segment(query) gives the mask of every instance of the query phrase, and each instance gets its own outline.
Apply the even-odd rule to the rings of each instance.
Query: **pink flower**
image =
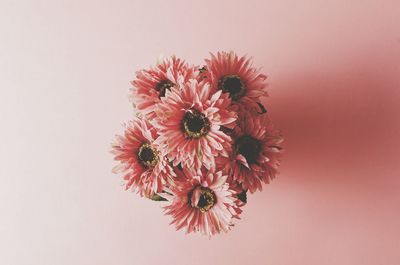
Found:
[[[252,193],[258,190],[262,191],[262,182],[269,183],[270,179],[273,179],[278,172],[277,170],[280,164],[280,157],[282,148],[281,143],[283,140],[278,131],[274,129],[272,124],[265,114],[255,116],[245,112],[240,115],[238,121],[238,125],[232,135],[234,139],[232,161],[232,179],[243,185],[243,189],[248,190]]]
[[[259,73],[258,70],[253,67],[250,60],[245,57],[239,57],[233,52],[218,52],[216,56],[211,53],[211,59],[206,59],[206,70],[202,74],[208,82],[210,82],[215,90],[221,90],[229,95],[232,100],[232,102],[236,107],[243,108],[257,112],[261,109],[258,104],[261,97],[267,96],[265,89],[267,85],[265,81],[267,77],[264,75]]]
[[[235,219],[240,219],[241,209],[247,202],[247,193],[262,190],[263,183],[268,183],[278,173],[283,139],[278,131],[274,129],[261,102],[266,95],[266,76],[253,67],[251,60],[244,56],[240,57],[234,52],[219,52],[205,60],[205,65],[190,66],[184,61],[174,56],[164,59],[154,67],[138,71],[132,85],[130,96],[138,117],[126,124],[124,134],[117,135],[111,151],[118,165],[113,168],[113,173],[123,173],[124,187],[155,201],[166,201],[164,212],[172,217],[172,222],[177,230],[184,229],[187,233],[198,232],[210,237],[221,232],[228,232],[235,224]]]
[[[135,119],[127,124],[124,136],[117,135],[115,143],[112,146],[112,152],[115,156],[115,160],[120,162],[113,170],[114,174],[124,172],[125,189],[131,188],[136,191],[142,196],[150,197],[155,193],[161,192],[167,183],[169,178],[176,176],[173,170],[169,165],[164,153],[155,142],[157,135],[155,128],[146,120]]]
[[[219,129],[223,126],[232,128],[236,119],[236,114],[227,109],[231,102],[227,95],[221,93],[221,91],[212,94],[209,85],[195,80],[192,80],[180,89],[172,88],[162,99],[156,111],[157,115],[156,124],[159,136],[157,142],[165,148],[169,159],[176,167],[180,162],[183,167],[194,167],[198,169],[203,165],[209,169],[215,167],[215,157],[219,155],[228,156],[228,151],[231,146],[231,138]]]
[[[217,170],[222,172],[223,175],[228,175],[228,177],[226,181],[229,185],[231,190],[235,191],[235,196],[239,198],[240,202],[239,201],[239,206],[244,206],[247,202],[247,189],[244,189],[241,183],[234,179],[232,175],[232,162],[230,157],[224,157],[220,156],[216,158],[216,168]]]
[[[136,107],[145,117],[154,118],[154,111],[156,107],[156,104],[160,102],[160,98],[164,97],[166,91],[171,89],[171,87],[175,87],[179,85],[179,83],[186,82],[190,79],[195,77],[195,68],[191,67],[183,60],[182,60],[174,56],[165,59],[156,66],[148,70],[141,70],[136,73],[136,79],[131,82],[133,86],[131,89],[131,99],[136,106]]]
[[[214,173],[202,170],[203,174],[197,174],[193,171],[185,170],[177,170],[178,177],[175,185],[170,188],[174,196],[171,204],[165,207],[166,214],[172,216],[173,220],[170,224],[175,224],[177,230],[185,228],[187,233],[198,232],[210,236],[222,232],[228,232],[233,225],[233,217],[238,219],[241,212],[239,206],[240,202],[235,195],[235,191],[230,189],[229,185],[226,181],[227,175],[223,175],[221,171]]]

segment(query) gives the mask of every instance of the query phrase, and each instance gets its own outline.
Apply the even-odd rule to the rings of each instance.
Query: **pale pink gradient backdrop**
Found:
[[[0,0],[0,265],[98,265],[221,264],[326,265],[400,265],[400,4],[398,0],[354,1],[210,1],[106,1]],[[120,177],[110,173],[114,163],[108,150],[115,133],[121,133],[122,123],[134,115],[126,94],[134,71],[154,63],[159,54],[181,56],[197,64],[212,51],[231,49],[254,56],[255,64],[262,67],[270,78],[268,108],[271,116],[286,137],[282,174],[260,193],[250,196],[241,220],[231,233],[210,239],[197,235],[188,236],[168,225],[170,218],[162,215],[159,203],[140,199],[134,194],[122,190]]]

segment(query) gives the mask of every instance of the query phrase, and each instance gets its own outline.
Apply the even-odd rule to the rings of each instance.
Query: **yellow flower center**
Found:
[[[159,160],[158,156],[158,152],[154,149],[153,149],[149,143],[144,143],[139,149],[138,153],[138,157],[141,163],[146,167],[153,167],[157,164]]]
[[[214,191],[209,188],[199,186],[194,189],[199,189],[200,195],[197,205],[194,206],[200,210],[200,212],[204,213],[211,209],[216,203],[217,200]],[[189,200],[191,203],[191,199],[193,195],[193,193],[192,191],[189,195]]]
[[[192,138],[199,138],[202,136],[206,135],[210,130],[210,124],[209,120],[205,117],[205,115],[197,110],[193,109],[195,110],[188,110],[185,114],[183,118],[182,124],[182,128],[187,137]]]

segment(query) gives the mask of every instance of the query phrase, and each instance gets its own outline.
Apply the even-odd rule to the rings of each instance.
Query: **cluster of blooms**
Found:
[[[166,58],[151,69],[138,71],[130,92],[131,98],[137,110],[137,117],[126,124],[124,135],[116,137],[116,141],[112,145],[112,152],[119,163],[114,169],[115,173],[123,173],[125,188],[133,190],[144,197],[159,201],[166,201],[165,213],[171,216],[177,229],[185,228],[187,232],[199,232],[209,236],[222,232],[227,232],[234,224],[234,220],[239,218],[242,208],[247,202],[247,192],[253,193],[262,190],[262,183],[268,183],[277,173],[283,140],[278,131],[274,129],[261,102],[266,95],[266,77],[253,67],[250,60],[245,57],[239,57],[233,52],[220,52],[205,61],[203,66],[191,66],[181,59],[174,57]]]

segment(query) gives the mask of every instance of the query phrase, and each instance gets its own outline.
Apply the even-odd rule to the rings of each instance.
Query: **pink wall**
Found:
[[[0,5],[0,179],[0,264],[9,265],[103,265],[216,264],[326,265],[400,265],[400,139],[400,2],[396,0],[356,1],[249,1],[105,1],[1,0]],[[156,56],[176,54],[198,64],[211,51],[231,49],[254,56],[256,65],[263,67],[270,77],[269,109],[273,119],[286,137],[286,152],[280,176],[262,192],[250,197],[241,220],[231,233],[209,239],[198,235],[187,236],[169,226],[169,217],[163,216],[157,203],[140,199],[136,195],[122,190],[120,178],[110,173],[114,163],[108,151],[114,134],[122,131],[120,124],[133,115],[126,94],[134,71],[154,63]]]

